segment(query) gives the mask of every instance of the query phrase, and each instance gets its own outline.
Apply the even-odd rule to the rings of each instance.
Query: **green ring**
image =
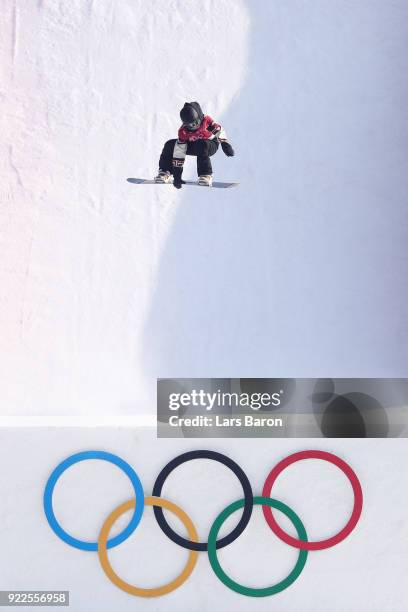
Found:
[[[304,568],[308,554],[308,550],[299,550],[298,559],[295,566],[288,576],[278,583],[269,587],[261,588],[253,588],[244,586],[231,579],[222,569],[217,557],[216,541],[220,529],[225,520],[232,514],[244,506],[246,500],[242,499],[231,504],[223,510],[215,520],[211,528],[208,541],[208,555],[211,566],[217,576],[227,587],[240,594],[252,597],[263,597],[273,595],[282,591],[291,585],[298,577]],[[307,534],[304,526],[300,519],[293,510],[283,503],[275,499],[267,497],[257,496],[253,498],[253,505],[266,505],[274,508],[284,513],[295,526],[299,539],[303,541],[308,541]]]

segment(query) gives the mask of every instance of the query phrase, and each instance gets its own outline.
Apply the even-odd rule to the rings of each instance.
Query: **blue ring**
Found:
[[[43,502],[45,515],[50,526],[58,537],[71,546],[86,551],[98,551],[98,542],[88,542],[77,539],[68,534],[60,525],[57,520],[54,513],[52,499],[55,486],[62,473],[71,466],[83,460],[98,459],[107,461],[117,466],[127,475],[131,482],[135,492],[136,499],[135,510],[131,519],[127,527],[118,535],[108,540],[107,545],[108,549],[115,547],[125,541],[136,529],[142,517],[144,508],[144,494],[142,485],[140,480],[136,473],[130,465],[118,456],[104,451],[85,451],[70,456],[60,463],[53,471],[48,480],[44,491]]]

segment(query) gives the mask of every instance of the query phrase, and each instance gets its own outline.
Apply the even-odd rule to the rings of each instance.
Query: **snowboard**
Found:
[[[137,178],[127,178],[127,181],[134,184],[159,185],[172,185],[172,182],[166,183],[157,183],[153,180]],[[229,188],[233,187],[238,186],[239,183],[235,182],[216,182],[216,181],[212,183],[211,188]],[[195,181],[190,181],[186,180],[183,186],[198,186],[203,187]]]

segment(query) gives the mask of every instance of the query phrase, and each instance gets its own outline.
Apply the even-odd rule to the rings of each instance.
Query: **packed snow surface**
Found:
[[[38,1],[8,0],[1,9],[0,57],[1,61],[0,255],[1,410],[3,415],[127,415],[154,412],[156,377],[256,376],[405,376],[408,355],[407,276],[407,141],[408,7],[406,1],[287,0],[204,0]],[[206,111],[225,126],[237,156],[227,159],[220,150],[214,158],[215,179],[241,182],[234,190],[174,189],[170,186],[139,186],[126,182],[127,177],[152,178],[163,142],[177,134],[179,110],[186,100],[198,100]],[[188,159],[184,175],[194,178],[195,164]]]

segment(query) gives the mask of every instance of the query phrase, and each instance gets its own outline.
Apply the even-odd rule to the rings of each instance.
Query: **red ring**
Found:
[[[313,458],[327,461],[335,465],[346,475],[350,482],[354,493],[354,504],[351,516],[344,528],[334,536],[324,540],[311,542],[307,541],[302,541],[291,536],[282,530],[274,518],[270,506],[262,506],[264,516],[269,526],[276,535],[283,541],[289,545],[301,550],[322,550],[333,546],[339,543],[347,537],[355,527],[361,515],[363,502],[363,495],[361,486],[357,476],[350,466],[345,462],[334,454],[318,450],[307,450],[292,454],[281,461],[272,469],[267,478],[264,485],[262,495],[264,497],[270,497],[272,487],[278,477],[283,470],[290,465],[300,460]]]

